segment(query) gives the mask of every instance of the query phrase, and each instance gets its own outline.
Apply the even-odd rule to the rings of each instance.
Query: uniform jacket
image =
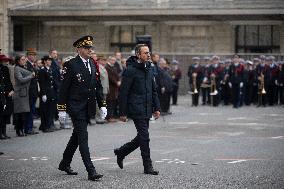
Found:
[[[102,86],[99,78],[96,80],[96,72],[97,74],[96,68],[91,59],[89,59],[89,64],[91,67],[91,74],[84,64],[81,58],[77,54],[77,56],[64,64],[62,80],[59,95],[58,103],[58,107],[63,107],[66,106],[66,110],[69,115],[74,118],[79,119],[88,119],[88,117],[94,116],[96,112],[96,100],[99,107],[106,106],[103,99]],[[61,108],[57,109],[62,110]]]
[[[8,97],[8,93],[12,91],[13,91],[13,87],[10,78],[10,76],[8,67],[1,64],[0,65],[0,115],[2,114],[6,115],[10,115],[11,114],[13,109],[12,104],[12,97]],[[6,106],[5,111],[3,111],[4,107],[5,104]]]
[[[46,67],[42,67],[38,74],[39,78],[40,94],[41,97],[45,95],[46,95],[48,100],[55,100],[57,97],[56,93],[57,89],[57,85],[55,80],[54,77],[53,71],[50,69],[52,68],[48,69]]]
[[[29,99],[29,89],[30,83],[33,77],[31,72],[28,70],[20,66],[15,66],[14,74],[15,74],[14,100],[14,113],[19,113],[30,112]]]
[[[123,116],[127,116],[133,119],[147,119],[151,117],[154,111],[160,111],[160,105],[157,93],[153,70],[150,63],[145,64],[137,62],[137,59],[134,55],[127,60],[127,68],[124,73],[122,79],[122,84],[120,88],[119,105],[120,103],[120,114]]]
[[[239,83],[243,82],[244,78],[244,67],[243,65],[239,63],[237,66],[233,64],[231,65],[229,69],[230,81],[233,84],[241,84]]]

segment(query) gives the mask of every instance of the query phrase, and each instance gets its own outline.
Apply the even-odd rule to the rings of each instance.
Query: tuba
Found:
[[[218,93],[217,89],[216,88],[216,76],[213,72],[210,76],[211,83],[210,90],[210,95],[212,96],[213,95],[217,95]]]
[[[197,88],[196,82],[197,74],[198,73],[193,73],[192,76],[193,90],[192,89],[193,93],[193,94],[197,94],[198,93]]]

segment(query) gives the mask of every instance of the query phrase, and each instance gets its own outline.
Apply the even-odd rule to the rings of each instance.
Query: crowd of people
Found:
[[[204,62],[202,65],[200,57],[192,57],[193,64],[189,66],[188,73],[190,89],[190,93],[192,96],[192,106],[198,106],[199,102],[199,93],[202,97],[202,104],[207,105],[218,106],[220,103],[224,105],[232,104],[235,109],[244,105],[249,105],[254,104],[258,106],[264,106],[268,105],[270,106],[284,104],[284,96],[283,92],[284,78],[283,61],[277,61],[274,56],[264,56],[256,57],[251,60],[245,60],[236,54],[232,58],[221,61],[218,56],[208,57],[204,57]]]
[[[6,125],[12,123],[15,127],[16,135],[19,137],[36,134],[34,123],[34,119],[40,119],[40,125],[39,129],[43,132],[52,132],[64,128],[71,128],[72,124],[67,114],[65,120],[60,120],[60,128],[55,127],[54,120],[58,120],[58,112],[56,106],[64,68],[64,64],[74,57],[69,56],[59,60],[57,50],[51,49],[48,54],[38,59],[36,50],[32,48],[28,48],[25,54],[19,54],[12,59],[1,53],[0,56],[0,72],[1,78],[0,82],[1,102],[1,120],[0,139],[9,139],[6,130]],[[201,57],[192,57],[193,64],[189,65],[188,72],[190,91],[192,98],[192,106],[198,106],[200,96],[202,96],[202,105],[208,105],[217,106],[221,103],[225,105],[231,104],[236,108],[245,105],[255,104],[258,106],[284,104],[283,89],[284,79],[283,62],[277,62],[273,56],[263,56],[257,57],[252,60],[244,60],[237,55],[233,55],[232,59],[227,59],[222,62],[218,56],[199,58]],[[103,120],[98,112],[94,118],[97,124],[101,124],[119,121],[119,89],[121,85],[123,74],[129,63],[126,58],[123,58],[121,53],[117,51],[114,55],[107,57],[102,55],[98,55],[92,50],[92,58],[94,63],[99,71],[99,75],[103,88],[103,95],[107,105],[107,117]],[[165,58],[160,58],[159,54],[151,54],[151,63],[157,87],[157,91],[161,106],[161,115],[166,115],[171,114],[170,105],[177,105],[179,84],[182,74],[177,60],[170,61]],[[90,119],[88,124],[92,124]]]

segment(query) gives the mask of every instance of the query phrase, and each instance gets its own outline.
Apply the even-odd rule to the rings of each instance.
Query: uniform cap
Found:
[[[193,57],[192,60],[200,60],[200,58],[198,57]]]
[[[91,36],[84,36],[80,38],[73,43],[73,46],[77,48],[83,47],[87,47],[88,48],[93,46],[93,37]]]

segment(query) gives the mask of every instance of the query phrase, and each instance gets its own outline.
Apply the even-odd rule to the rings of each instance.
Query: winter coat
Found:
[[[160,105],[158,97],[153,71],[152,65],[148,62],[146,64],[142,63],[138,63],[137,59],[134,55],[127,60],[127,68],[123,74],[122,79],[122,84],[121,84],[119,97],[120,111],[121,116],[127,116],[133,119],[149,119],[152,115],[152,113],[156,111],[160,111]]]
[[[15,74],[14,100],[14,113],[19,113],[30,112],[29,99],[29,88],[32,77],[33,79],[32,72],[24,68],[19,66],[15,66],[14,74]]]

